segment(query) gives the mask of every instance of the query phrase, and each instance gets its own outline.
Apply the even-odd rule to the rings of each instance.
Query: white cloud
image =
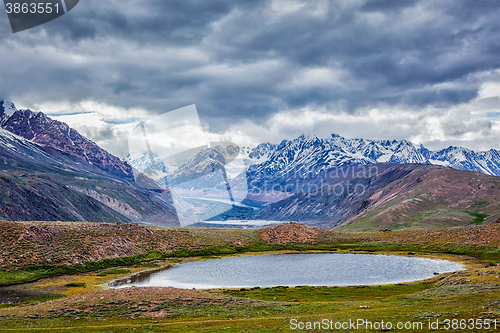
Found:
[[[283,16],[294,14],[299,14],[303,16],[324,17],[329,7],[329,2],[324,0],[309,1],[293,0],[272,0],[269,7],[270,11],[269,12],[270,16],[274,18],[274,19],[278,19]]]
[[[213,138],[222,139],[242,145],[255,144],[266,141],[277,143],[283,139],[293,139],[302,134],[312,134],[325,138],[334,133],[351,138],[361,138],[381,140],[388,139],[406,139],[416,144],[423,144],[431,149],[442,149],[450,145],[457,145],[477,150],[500,149],[500,99],[495,110],[499,113],[494,117],[488,116],[487,111],[492,111],[491,107],[483,110],[477,107],[483,104],[485,99],[490,99],[499,95],[498,85],[488,82],[481,85],[481,92],[478,97],[470,102],[444,108],[430,107],[418,109],[403,105],[398,106],[380,105],[374,108],[367,107],[359,110],[355,113],[350,113],[340,110],[307,107],[278,113],[262,124],[247,122],[235,125],[223,133],[217,134],[211,134]]]
[[[217,133],[211,132],[208,127],[204,131],[198,128],[187,131],[184,127],[178,130],[170,129],[169,139],[160,133],[158,137],[151,136],[150,140],[166,143],[181,137],[183,142],[171,144],[181,147],[187,143],[185,133],[190,133],[193,140],[200,140],[231,142],[241,146],[252,145],[267,141],[278,143],[284,139],[293,139],[302,134],[312,134],[325,138],[334,133],[350,138],[385,139],[406,139],[417,144],[423,144],[432,149],[441,149],[449,145],[458,145],[477,150],[486,150],[492,148],[500,149],[500,116],[491,116],[492,111],[500,112],[500,85],[492,80],[481,84],[478,97],[469,102],[445,108],[429,107],[419,109],[406,105],[392,106],[388,105],[360,108],[355,113],[343,111],[341,107],[330,108],[309,106],[299,109],[278,112],[262,124],[247,119],[234,124],[225,130]],[[69,109],[82,111],[87,110],[98,110],[93,112],[54,116],[52,117],[67,123],[115,154],[122,156],[128,153],[124,142],[137,121],[126,124],[113,125],[108,122],[114,120],[126,120],[128,115],[141,115],[144,120],[150,119],[145,110],[126,110],[110,106],[87,102],[77,105],[60,104],[46,105],[45,109],[52,110],[52,114],[63,113]],[[329,79],[330,73],[310,71],[306,75],[318,74]],[[107,131],[108,136],[103,136],[102,131]],[[490,101],[489,105],[485,108],[485,101]],[[490,103],[495,98],[495,103]]]

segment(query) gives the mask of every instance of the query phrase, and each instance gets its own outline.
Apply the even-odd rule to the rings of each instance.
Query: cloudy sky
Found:
[[[436,149],[457,145],[480,150],[500,147],[500,2],[493,0],[307,0],[82,0],[71,12],[47,24],[15,34],[11,33],[5,12],[0,14],[0,98],[13,101],[17,107],[42,111],[77,128],[80,132],[119,156],[127,154],[126,134],[140,119],[149,119],[168,111],[196,103],[203,128],[212,140],[224,140],[244,145],[293,138],[303,133],[326,137],[333,132],[343,136],[376,139],[406,139]]]

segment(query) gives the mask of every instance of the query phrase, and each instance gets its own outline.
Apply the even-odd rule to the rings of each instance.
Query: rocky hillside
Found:
[[[296,221],[324,228],[333,228],[356,216],[369,206],[369,198],[377,191],[388,186],[393,182],[404,181],[405,177],[419,170],[425,170],[439,167],[430,165],[412,164],[379,164],[370,167],[362,166],[349,166],[337,169],[331,169],[315,176],[305,177],[299,176],[264,182],[267,190],[272,190],[281,192],[286,191],[288,197],[269,204],[261,211],[255,214],[252,218],[267,220]],[[250,197],[256,200],[267,194],[264,200],[271,200],[276,195],[274,191],[269,193],[252,188]]]
[[[254,243],[258,238],[254,231],[248,232],[234,232],[230,231],[165,228],[152,228],[130,223],[72,223],[56,222],[48,223],[10,222],[0,221],[0,247],[5,250],[0,252],[0,269],[13,269],[28,264],[36,265],[57,264],[71,264],[82,263],[86,261],[96,261],[107,258],[113,258],[134,255],[150,251],[169,252],[181,249],[195,250],[210,246],[232,245],[243,246]]]
[[[178,218],[170,204],[171,198],[167,191],[148,191],[119,177],[111,175],[102,169],[81,161],[78,157],[48,146],[37,144],[4,130],[0,129],[0,219],[38,221],[59,221],[128,222],[132,221],[145,222],[161,225],[178,225]]]
[[[348,231],[373,231],[381,229],[414,229],[450,227],[472,223],[479,224],[488,224],[500,220],[500,177],[473,172],[440,167],[434,167],[414,171],[404,178],[376,191],[367,199],[363,211],[349,219],[340,229]]]
[[[133,180],[132,167],[115,156],[103,149],[93,142],[87,139],[66,124],[52,119],[48,117],[42,112],[34,112],[30,110],[17,110],[13,104],[5,105],[5,101],[0,101],[0,127],[10,132],[33,142],[62,150],[78,158],[84,162],[102,169],[111,174],[127,180]]]
[[[390,247],[391,243],[400,246],[418,245],[424,248],[448,247],[452,238],[454,243],[470,249],[486,248],[495,251],[500,245],[500,224],[496,223],[485,226],[473,226],[445,229],[363,233],[346,233],[321,229],[295,223],[287,223],[258,230],[197,229],[154,228],[131,224],[117,223],[113,224],[101,223],[55,223],[5,222],[0,221],[0,246],[3,250],[0,254],[0,273],[7,270],[20,269],[34,265],[55,265],[60,264],[71,265],[108,258],[122,257],[155,251],[166,253],[181,250],[193,251],[214,248],[223,248],[234,253],[235,249],[246,250],[268,244],[310,244],[336,246],[379,246]]]
[[[316,176],[276,179],[269,180],[258,187],[253,187],[249,198],[259,201],[265,206],[246,218],[261,220],[296,221],[328,229],[342,226],[342,230],[357,231],[374,231],[384,229],[429,228],[440,228],[477,223],[489,224],[500,218],[500,177],[426,164],[392,164],[386,163],[367,166],[358,165],[331,169]],[[282,197],[283,193],[287,193],[287,197]]]

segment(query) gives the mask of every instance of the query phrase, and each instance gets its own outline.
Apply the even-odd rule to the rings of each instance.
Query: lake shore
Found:
[[[210,322],[208,330],[216,332],[217,328],[231,326],[235,332],[239,328],[253,328],[264,323],[265,331],[277,331],[293,316],[311,320],[318,316],[335,314],[336,318],[343,314],[347,318],[354,318],[353,313],[361,312],[367,318],[378,319],[382,308],[386,319],[395,318],[394,313],[416,314],[424,319],[431,313],[445,315],[454,303],[458,312],[448,312],[455,318],[466,315],[488,314],[492,319],[500,315],[500,308],[488,307],[495,304],[495,298],[500,290],[500,266],[493,266],[475,258],[446,254],[433,254],[417,253],[413,254],[463,262],[468,270],[438,275],[430,279],[406,283],[383,285],[336,287],[295,287],[247,288],[200,290],[178,289],[167,287],[137,287],[117,289],[103,289],[103,284],[119,277],[125,277],[127,273],[113,275],[97,276],[98,272],[45,279],[38,282],[38,287],[58,286],[64,289],[62,284],[67,282],[82,283],[95,282],[84,287],[74,287],[66,288],[65,296],[57,299],[38,300],[33,304],[27,303],[16,305],[0,306],[0,331],[10,331],[14,328],[31,327],[34,332],[52,327],[74,329],[78,332],[88,332],[98,327],[102,331],[118,332],[125,328],[147,328],[152,332],[165,330],[182,331],[187,328],[195,330],[200,329]],[[140,272],[173,263],[169,261],[156,262],[157,267],[126,267],[131,271]],[[199,257],[185,259],[190,261],[211,259]],[[428,303],[434,299],[448,300],[442,303]],[[410,308],[401,309],[401,302],[407,303]],[[255,255],[247,253],[236,256]],[[298,251],[285,251],[292,254]],[[487,304],[480,307],[476,304]]]
[[[138,261],[125,265],[115,265],[124,258],[113,258],[97,270],[47,278],[40,277],[29,286],[33,289],[52,291],[52,295],[15,304],[0,305],[0,331],[41,331],[49,329],[70,330],[74,332],[108,331],[120,332],[133,327],[151,332],[201,330],[208,332],[219,332],[224,327],[230,327],[232,332],[245,331],[262,332],[290,330],[290,319],[297,318],[303,321],[320,319],[345,320],[361,318],[373,320],[416,320],[427,323],[431,319],[500,318],[500,304],[498,300],[500,284],[498,225],[454,229],[369,233],[339,233],[318,231],[305,226],[289,224],[258,230],[164,230],[153,228],[140,229],[140,233],[129,232],[128,237],[149,234],[152,239],[160,234],[169,236],[171,251],[167,253],[149,251],[145,257],[127,257]],[[467,271],[442,274],[427,280],[393,285],[337,287],[251,288],[223,289],[198,291],[168,288],[142,288],[104,289],[103,284],[135,273],[185,261],[214,259],[224,257],[276,253],[333,252],[338,253],[378,253],[430,257],[457,261],[466,264]],[[12,278],[29,271],[3,269],[1,273]],[[77,237],[77,227],[62,225]],[[298,234],[298,242],[290,242],[292,233]],[[24,232],[24,224],[14,224]],[[205,244],[204,249],[196,244]],[[100,274],[115,271],[111,274]]]
[[[141,226],[136,224],[61,223],[53,222],[0,222],[0,247],[6,250],[0,252],[0,286],[31,282],[46,277],[76,274],[121,266],[127,266],[170,258],[184,258],[194,256],[216,256],[239,253],[284,250],[309,251],[309,250],[370,252],[377,251],[389,251],[433,253],[445,253],[472,256],[491,263],[500,263],[500,224],[461,227],[445,229],[418,230],[366,233],[348,233],[321,229],[295,223],[286,223],[257,230],[207,229],[179,229]]]

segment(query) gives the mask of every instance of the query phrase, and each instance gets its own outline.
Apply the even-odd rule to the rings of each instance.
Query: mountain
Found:
[[[278,146],[274,144],[268,143],[262,143],[256,146],[249,146],[241,147],[240,151],[240,155],[250,161],[249,165],[250,164],[259,164],[264,162],[268,160],[271,155],[275,152]]]
[[[283,140],[265,162],[251,166],[249,171],[251,179],[258,179],[261,185],[266,179],[269,184],[275,183],[271,179],[278,179],[289,178],[298,173],[304,175],[312,175],[331,168],[349,165],[386,163],[394,163],[403,164],[408,163],[431,164],[445,166],[460,170],[469,170],[491,175],[500,175],[500,151],[492,149],[486,151],[478,152],[462,147],[450,147],[436,151],[429,150],[422,145],[417,146],[405,140],[386,140],[348,139],[334,134],[328,139],[321,139],[314,136],[307,136],[303,135],[293,140]]]
[[[333,228],[354,217],[367,207],[370,202],[369,200],[376,191],[389,185],[393,182],[401,181],[410,174],[419,170],[424,170],[438,166],[419,164],[403,164],[386,163],[373,165],[351,165],[327,170],[313,176],[304,177],[284,178],[280,181],[275,180],[272,184],[265,182],[261,189],[253,186],[248,197],[254,200],[268,203],[263,210],[254,214],[251,218],[262,220],[297,221],[325,228]],[[278,196],[274,201],[273,196]],[[284,192],[287,196],[281,196]]]
[[[133,181],[133,176],[132,167],[106,151],[93,142],[87,139],[66,124],[52,119],[48,117],[42,112],[34,112],[30,110],[17,110],[11,102],[9,105],[2,101],[0,109],[0,127],[10,132],[36,143],[60,149],[74,156],[87,163],[95,166],[111,174],[126,180]]]
[[[265,162],[250,166],[247,175],[249,191],[247,198],[263,204],[264,208],[245,217],[251,219],[287,221],[298,221],[327,228],[339,227],[347,222],[350,226],[340,227],[352,231],[461,225],[471,223],[477,214],[487,216],[485,223],[493,222],[500,217],[498,211],[500,180],[496,175],[500,174],[500,156],[498,151],[475,152],[466,148],[452,147],[437,151],[431,151],[422,146],[416,146],[409,141],[385,140],[348,139],[335,135],[327,139],[304,135],[292,140],[283,140]],[[405,197],[417,196],[414,201],[421,204],[409,207]],[[477,188],[489,187],[491,194],[484,196]],[[424,175],[414,184],[414,175],[420,172]],[[386,187],[398,189],[386,196]],[[416,183],[423,188],[429,187],[427,192],[415,187]],[[477,206],[473,202],[484,202],[484,206]],[[377,201],[384,200],[385,206]],[[443,197],[438,193],[447,193]],[[377,172],[370,172],[371,168]]]
[[[385,140],[348,139],[335,135],[328,139],[303,135],[294,140],[284,140],[279,145],[263,144],[256,147],[240,147],[239,156],[249,168],[246,173],[233,173],[229,184],[233,193],[246,193],[246,198],[219,215],[211,217],[209,221],[232,220],[259,220],[296,221],[326,228],[336,228],[348,222],[351,231],[364,227],[356,222],[358,217],[368,219],[362,212],[373,207],[378,207],[376,198],[384,198],[378,192],[395,184],[407,184],[405,188],[412,188],[412,175],[422,172],[428,174],[426,183],[433,184],[434,178],[441,174],[449,179],[449,186],[442,188],[443,192],[451,191],[449,202],[436,195],[432,197],[422,211],[424,218],[402,214],[400,218],[387,218],[387,214],[372,221],[393,221],[385,223],[372,222],[369,230],[380,230],[379,224],[388,229],[404,227],[421,227],[426,223],[437,226],[470,224],[475,214],[489,215],[485,223],[491,222],[498,215],[493,211],[496,206],[495,195],[488,199],[478,196],[474,188],[486,183],[496,181],[497,177],[483,174],[497,172],[500,160],[497,151],[475,152],[461,147],[452,147],[438,151],[431,151],[422,146],[416,146],[409,141]],[[174,185],[173,189],[184,197],[194,197],[215,198],[214,193],[223,193],[226,185],[219,177],[187,178],[191,175],[199,175],[210,168],[210,163],[228,164],[221,153],[215,149],[212,153],[201,151],[165,177],[172,179],[186,179],[179,184],[184,191],[179,191]],[[490,200],[486,206],[477,207],[460,200],[471,197],[475,200]],[[461,180],[457,188],[452,186],[454,178]],[[442,219],[441,225],[433,219],[437,216]],[[467,170],[455,170],[445,165]],[[479,176],[470,170],[483,172]],[[390,203],[387,209],[391,212],[393,208]],[[467,184],[464,179],[472,179]],[[433,211],[441,212],[438,216]]]
[[[475,223],[492,223],[500,218],[498,203],[500,184],[496,175],[500,175],[500,153],[495,150],[478,152],[455,146],[434,152],[405,140],[387,140],[347,139],[334,134],[327,139],[303,135],[293,140],[284,140],[278,145],[264,143],[254,147],[239,147],[233,144],[219,142],[164,158],[151,154],[128,156],[123,162],[65,124],[51,119],[42,113],[29,110],[17,110],[12,103],[0,101],[0,218],[15,220],[114,221],[147,223],[157,225],[186,225],[200,220],[211,221],[238,219],[297,221],[326,228],[341,228],[348,231],[451,226]]]
[[[16,107],[15,106],[12,102],[4,101],[5,100],[0,100],[0,125],[1,127],[2,123],[6,121],[13,113],[17,111]]]
[[[399,181],[393,182],[386,187],[371,191],[361,212],[347,220],[339,229],[343,231],[375,231],[381,229],[408,229],[439,228],[471,224],[493,223],[500,220],[500,177],[442,167],[430,167],[415,170]]]
[[[284,140],[278,145],[263,143],[256,146],[240,147],[239,157],[245,161],[245,166],[249,168],[248,178],[259,188],[266,182],[270,187],[275,183],[273,179],[280,180],[294,177],[298,174],[311,176],[334,167],[340,167],[348,165],[359,165],[383,163],[396,163],[401,164],[412,163],[448,166],[455,169],[473,171],[491,175],[500,175],[500,151],[493,149],[478,152],[462,147],[451,147],[433,152],[422,145],[417,146],[407,140],[384,140],[350,139],[333,134],[329,139],[321,139],[315,136],[309,136],[303,135],[293,140]],[[125,160],[137,169],[141,169],[144,157],[138,157]],[[173,171],[158,164],[156,172],[164,177],[170,175]],[[191,172],[185,163],[183,168],[175,172],[177,178],[182,178],[181,174]]]
[[[165,185],[168,183],[173,186],[187,182],[183,187],[192,188],[200,188],[205,186],[201,183],[192,182],[192,181],[215,170],[222,169],[223,166],[229,178],[234,178],[242,172],[245,172],[248,166],[265,162],[273,154],[277,147],[277,145],[265,143],[254,146],[239,147],[233,143],[215,142],[211,142],[211,148],[200,149],[196,151],[191,151],[190,154],[182,158],[173,159],[169,158],[163,160],[155,153],[150,154],[146,153],[134,156],[128,155],[122,159],[134,167],[133,168],[160,183]]]
[[[85,161],[79,157],[56,148],[36,143],[0,128],[0,219],[30,221],[82,221],[105,222],[136,222],[170,226],[178,226],[179,222],[173,206],[171,194],[166,191],[153,191],[140,188],[136,184]]]
[[[382,163],[368,166],[358,165],[332,169],[315,177],[287,180],[273,185],[274,192],[266,192],[267,196],[263,197],[264,191],[255,190],[249,194],[248,198],[268,203],[259,211],[246,218],[260,220],[295,221],[328,229],[335,228],[346,231],[370,231],[402,229],[437,228],[480,223],[492,223],[500,219],[500,177],[426,164],[406,164]],[[288,197],[281,197],[273,201],[272,197],[276,192],[287,193]]]

